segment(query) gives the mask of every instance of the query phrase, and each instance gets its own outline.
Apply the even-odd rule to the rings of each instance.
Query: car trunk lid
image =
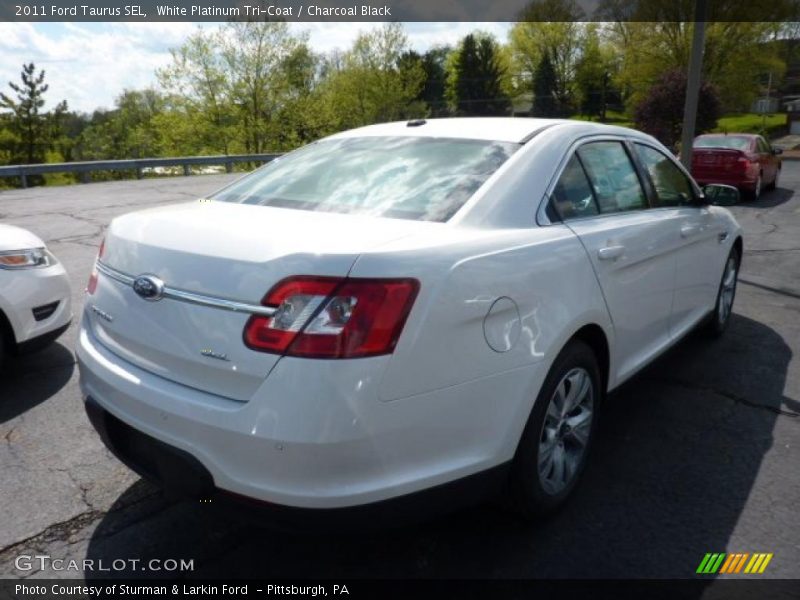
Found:
[[[359,254],[414,232],[422,224],[417,222],[301,211],[217,202],[200,202],[138,212],[114,220],[107,233],[98,284],[94,294],[87,296],[87,316],[92,332],[103,345],[134,365],[176,382],[242,402],[251,398],[280,357],[246,348],[242,335],[250,313],[175,298],[169,295],[157,301],[148,301],[134,291],[132,280],[144,273],[161,279],[168,290],[183,292],[214,300],[258,306],[268,290],[281,279],[296,275],[346,276]]]

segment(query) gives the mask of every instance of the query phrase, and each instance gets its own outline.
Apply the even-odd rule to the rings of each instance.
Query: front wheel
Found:
[[[527,518],[540,517],[555,510],[565,502],[577,484],[584,468],[596,427],[597,413],[602,395],[601,379],[596,358],[590,347],[581,341],[573,341],[566,346],[556,359],[538,395],[520,441],[511,474],[510,491],[512,505]]]
[[[741,259],[739,252],[735,247],[731,251],[726,261],[718,292],[716,304],[707,324],[706,331],[711,337],[718,337],[722,335],[727,328],[731,317],[738,279],[738,275]]]

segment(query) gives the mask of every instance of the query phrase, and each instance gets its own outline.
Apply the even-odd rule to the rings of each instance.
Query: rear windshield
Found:
[[[719,148],[740,150],[745,151],[749,150],[751,143],[751,138],[747,137],[731,135],[719,135],[717,136],[703,136],[696,139],[694,143],[694,148]]]
[[[364,137],[326,140],[312,144],[277,159],[212,196],[213,200],[306,210],[358,214],[428,221],[447,221],[501,165],[519,148],[518,144],[478,140],[413,137]]]

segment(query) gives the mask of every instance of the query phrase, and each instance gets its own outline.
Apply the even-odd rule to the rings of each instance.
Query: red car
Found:
[[[781,168],[781,149],[773,148],[761,135],[737,133],[735,134],[707,134],[698,136],[694,141],[691,173],[700,186],[712,183],[719,183],[731,185],[739,188],[745,198],[757,201],[763,189],[772,189],[776,187]]]

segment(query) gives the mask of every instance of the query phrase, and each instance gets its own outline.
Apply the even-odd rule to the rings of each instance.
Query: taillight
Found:
[[[745,156],[742,156],[737,159],[736,163],[737,169],[743,173],[746,173],[750,168],[752,163],[749,158]]]
[[[254,316],[249,319],[244,329],[244,339],[247,346],[255,350],[301,357],[326,358],[352,358],[387,354],[393,351],[419,289],[419,283],[413,279],[344,279],[324,277],[300,276],[281,281],[270,290],[261,303],[277,309],[271,317]]]
[[[98,273],[95,265],[93,269],[88,280],[86,288],[86,293],[89,295],[93,295],[96,290],[98,279]],[[99,247],[97,258],[98,259],[102,258],[105,248],[105,238],[103,238]]]

